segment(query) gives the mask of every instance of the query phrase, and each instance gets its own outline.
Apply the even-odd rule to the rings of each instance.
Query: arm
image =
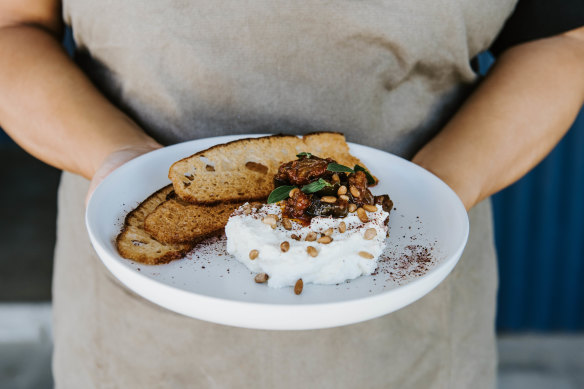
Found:
[[[68,57],[60,45],[62,26],[60,14],[60,2],[56,0],[5,0],[0,3],[0,92],[0,124],[15,141],[31,154],[53,166],[79,174],[89,179],[98,175],[105,175],[125,161],[145,152],[161,146],[148,136],[128,117],[107,101]]]
[[[547,155],[569,128],[584,103],[584,27],[557,36],[515,46],[503,53],[484,81],[441,132],[414,156],[413,161],[432,172],[445,181],[459,196],[468,210],[482,200],[509,185],[525,174]]]

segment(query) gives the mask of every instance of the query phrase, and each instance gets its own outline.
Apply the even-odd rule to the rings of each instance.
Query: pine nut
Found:
[[[366,230],[364,234],[364,239],[367,240],[372,240],[377,234],[377,233],[376,229],[372,228],[370,228]]]
[[[334,230],[332,229],[334,228],[331,228],[327,229],[325,232],[324,230],[324,235],[326,236],[330,236],[332,235]]]
[[[292,222],[287,218],[283,218],[282,220],[282,224],[284,228],[284,229],[289,230],[293,229],[292,228]]]
[[[280,247],[282,252],[287,252],[289,250],[290,246],[289,242],[287,241],[285,241],[281,243]]]
[[[358,208],[357,210],[357,214],[361,222],[365,223],[369,221],[369,219],[367,215],[365,210],[362,208]]]
[[[356,204],[351,203],[348,207],[348,211],[351,213],[355,212],[357,208]]]
[[[262,219],[262,222],[268,225],[275,227],[277,223],[277,216],[271,214],[266,216]]]
[[[298,241],[302,238],[300,236],[295,234],[291,234],[291,238]]]
[[[373,255],[368,252],[364,251],[361,251],[357,254],[362,257],[366,259],[373,259],[374,257]]]
[[[330,236],[326,236],[326,235],[317,239],[317,242],[320,243],[324,244],[328,244],[332,242],[332,238]]]
[[[340,223],[338,228],[340,233],[344,233],[345,232],[347,227],[346,228],[346,223],[344,222],[342,222]]]
[[[294,287],[294,293],[297,295],[301,294],[303,289],[303,283],[302,279],[298,279]]]
[[[290,190],[289,195],[290,198],[292,198],[297,191],[298,193],[299,189],[297,188],[292,188],[294,189]]]
[[[377,207],[374,205],[365,204],[362,206],[366,211],[371,212],[375,212],[377,211]]]
[[[338,195],[345,195],[347,192],[347,187],[343,185],[341,186],[340,186],[337,192]]]
[[[312,231],[308,233],[305,238],[306,241],[315,241],[317,238],[317,234],[314,232]]]
[[[321,201],[328,203],[335,203],[337,200],[337,198],[333,196],[323,196],[321,199]]]
[[[258,273],[255,277],[254,279],[256,283],[264,283],[268,280],[269,276],[265,273]]]
[[[336,173],[335,172],[332,176],[332,181],[333,183],[337,183],[340,182],[340,178],[338,174]]]
[[[340,195],[339,198],[340,199],[344,201],[348,201],[347,202],[349,201],[349,197],[347,195],[343,194],[344,195]]]
[[[312,246],[308,246],[306,250],[308,254],[312,257],[316,257],[318,254],[318,252],[316,248]]]
[[[259,254],[259,251],[254,249],[250,251],[249,256],[250,260],[253,260],[257,258]]]
[[[360,193],[358,189],[355,186],[351,185],[350,188],[350,193],[355,197],[360,197]]]

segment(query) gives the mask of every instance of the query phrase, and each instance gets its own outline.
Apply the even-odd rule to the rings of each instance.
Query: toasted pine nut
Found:
[[[357,208],[356,204],[352,203],[348,205],[348,211],[351,213],[355,212]]]
[[[284,229],[289,230],[293,229],[292,228],[292,222],[287,218],[283,218],[282,220],[282,224],[284,228]]]
[[[316,257],[318,254],[318,252],[316,248],[312,246],[308,246],[306,250],[309,255],[313,257]]]
[[[255,249],[253,250],[251,250],[249,254],[249,258],[252,260],[256,259],[258,257],[259,253],[259,251]]]
[[[340,195],[339,198],[340,199],[344,201],[349,201],[349,197],[347,195],[343,194],[344,195]]]
[[[265,283],[269,278],[269,276],[265,273],[258,273],[255,277],[254,279],[256,283]]]
[[[317,234],[314,232],[312,231],[308,233],[305,238],[306,241],[315,241],[317,238]]]
[[[366,230],[364,234],[364,239],[366,240],[370,240],[374,238],[377,234],[377,233],[376,229],[372,228],[370,228]]]
[[[285,241],[281,243],[280,247],[282,252],[286,252],[288,251],[290,247],[290,243],[287,241]]]
[[[328,244],[332,242],[332,238],[330,236],[326,236],[326,235],[317,239],[317,242],[320,243],[324,244]]]
[[[294,293],[297,295],[301,294],[303,289],[303,283],[302,279],[298,279],[298,280],[295,284],[294,289]]]
[[[374,257],[373,255],[368,252],[364,251],[361,251],[357,254],[362,257],[366,259],[373,259]]]
[[[358,189],[355,186],[351,185],[350,188],[350,193],[355,197],[360,197],[360,193]]]
[[[332,179],[333,183],[337,183],[340,182],[340,178],[338,174],[336,173],[335,172],[332,176]]]
[[[337,198],[333,196],[323,196],[321,199],[321,201],[328,203],[335,203],[337,200]]]
[[[292,198],[294,194],[298,191],[300,190],[297,188],[293,188],[291,191],[290,189],[289,196],[290,197]]]
[[[362,208],[358,208],[357,210],[357,214],[361,222],[365,223],[369,221],[369,219],[364,209]]]
[[[323,234],[326,236],[330,236],[332,235],[334,231],[333,228],[328,228]]]
[[[271,226],[273,226],[275,227],[277,223],[277,216],[275,215],[269,214],[262,219],[262,222]]]
[[[298,241],[302,238],[300,236],[295,234],[291,234],[291,238]]]
[[[347,192],[347,187],[343,185],[341,186],[340,186],[337,192],[338,195],[345,195]]]
[[[340,222],[339,226],[338,228],[340,233],[344,233],[345,232],[347,227],[346,228],[346,223],[344,222]]]
[[[377,207],[374,205],[365,204],[362,206],[366,211],[371,212],[375,212],[377,211]]]

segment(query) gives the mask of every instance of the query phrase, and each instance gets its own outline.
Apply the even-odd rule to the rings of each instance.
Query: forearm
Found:
[[[570,36],[560,36],[521,45],[511,49],[502,55],[481,85],[440,133],[416,154],[413,161],[431,171],[444,180],[461,198],[467,209],[517,180],[544,158],[570,127],[584,101],[584,41]]]
[[[54,166],[91,178],[99,167],[106,156],[117,150],[129,147],[157,145],[155,141],[145,134],[134,122],[105,99],[67,56],[57,39],[43,29],[25,25],[0,27],[0,120],[0,124],[16,142],[36,157]]]

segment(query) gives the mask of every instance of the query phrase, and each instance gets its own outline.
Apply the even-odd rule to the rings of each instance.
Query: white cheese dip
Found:
[[[376,212],[367,212],[369,222],[362,222],[355,211],[344,218],[322,217],[313,217],[309,226],[304,227],[299,223],[291,221],[292,227],[289,231],[282,224],[282,212],[279,204],[266,204],[257,209],[245,204],[233,213],[225,228],[227,239],[227,251],[254,272],[265,273],[269,276],[268,285],[275,288],[295,285],[298,279],[302,279],[304,283],[333,284],[370,274],[377,268],[377,261],[383,250],[388,229],[386,223],[389,213],[382,210],[379,204]],[[313,232],[320,237],[332,227],[331,242],[327,244],[314,241],[306,241],[306,236]],[[269,215],[275,215],[277,219],[276,229],[262,220]],[[309,245],[316,250],[317,256],[312,256],[307,252]],[[289,249],[285,252],[280,248],[283,242],[289,242]],[[346,232],[339,232],[339,226],[343,221],[346,226]],[[251,250],[258,250],[257,257],[250,259]]]

